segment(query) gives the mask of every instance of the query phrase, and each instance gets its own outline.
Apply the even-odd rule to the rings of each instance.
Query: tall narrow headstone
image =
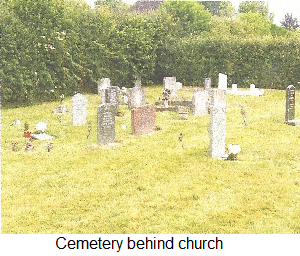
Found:
[[[112,104],[108,103],[109,104],[102,104],[98,106],[97,111],[97,135],[98,143],[103,145],[116,142],[115,141],[115,116],[116,106]]]
[[[255,92],[256,91],[255,84],[250,84],[250,92]]]
[[[134,87],[130,89],[129,90],[129,95],[128,104],[129,108],[133,108],[144,105],[146,104],[145,99],[145,89],[141,87]]]
[[[109,87],[110,87],[110,78],[103,78],[99,80],[98,79],[97,86],[98,90],[98,94],[102,93],[101,92],[101,90],[106,89]]]
[[[286,109],[285,122],[288,123],[293,123],[293,122],[295,119],[295,86],[291,85],[289,85],[286,89]]]
[[[216,89],[212,89],[210,92],[210,98],[209,105],[221,105],[226,106],[226,91],[224,90]]]
[[[119,105],[119,87],[115,86],[111,86],[106,89],[101,90],[101,102],[102,104],[109,103],[113,104],[117,106]]]
[[[226,141],[226,108],[227,107],[218,105],[216,106],[212,106],[210,110],[210,116],[209,137],[210,138],[209,145],[209,153],[210,157],[216,158],[218,159],[222,159],[222,157],[225,153]]]
[[[141,85],[141,76],[138,76],[136,81],[135,82],[134,86],[137,87],[139,87],[140,89]]]
[[[204,83],[204,88],[205,90],[210,91],[211,89],[211,78],[205,78]]]
[[[155,107],[156,106],[148,104],[150,105],[139,106],[141,107],[133,108],[131,111],[131,115],[132,133],[135,135],[140,135],[149,133],[154,131],[155,130],[156,120],[156,116]]]
[[[232,92],[237,92],[238,91],[237,86],[237,84],[232,84]]]
[[[202,90],[198,91],[193,94],[192,103],[193,114],[196,116],[204,115],[208,114],[209,93],[207,90],[206,90]]]
[[[219,74],[218,89],[225,90],[227,90],[227,75],[220,73]]]
[[[177,94],[176,77],[164,77],[163,81],[164,89],[164,90],[166,89],[170,90],[171,94],[170,93],[170,98],[173,98],[178,96]]]
[[[72,98],[72,121],[73,125],[83,125],[86,123],[87,119],[87,100],[85,96],[79,93],[76,93]]]

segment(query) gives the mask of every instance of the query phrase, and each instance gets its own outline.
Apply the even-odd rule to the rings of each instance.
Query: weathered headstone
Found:
[[[227,75],[220,73],[219,74],[218,89],[225,90],[227,90]]]
[[[204,83],[204,88],[205,90],[210,91],[211,89],[211,78],[205,78]]]
[[[255,92],[256,91],[255,84],[250,84],[250,92]]]
[[[178,96],[177,94],[176,77],[164,77],[163,81],[164,89],[165,91],[166,89],[170,90],[170,98],[173,98]]]
[[[149,104],[147,105],[142,106],[135,108],[134,107],[131,111],[131,115],[132,133],[135,135],[140,135],[149,133],[154,131],[155,129],[156,121],[156,117],[155,106]]]
[[[98,128],[97,135],[98,143],[103,145],[116,142],[115,141],[115,118],[116,106],[113,104],[107,103],[109,104],[102,104],[98,106],[97,111],[97,130]]]
[[[226,144],[226,108],[227,107],[218,105],[216,106],[212,106],[210,110],[210,117],[209,136],[210,140],[209,145],[209,153],[210,157],[216,158],[221,160],[223,155],[224,157]]]
[[[110,78],[103,78],[101,79],[97,82],[98,94],[102,93],[101,92],[101,90],[106,89],[109,87],[110,87]]]
[[[109,103],[113,104],[117,106],[119,105],[119,87],[117,86],[111,86],[106,89],[101,90],[101,103],[104,104]]]
[[[138,77],[134,84],[135,87],[139,87],[140,89],[141,85],[141,78],[139,75]]]
[[[129,90],[129,95],[128,104],[129,108],[133,108],[144,105],[146,104],[145,99],[145,89],[141,87],[134,87]]]
[[[193,113],[195,116],[204,115],[208,114],[209,93],[207,90],[201,90],[196,92],[195,92],[192,99],[193,105],[192,104]]]
[[[226,91],[224,90],[216,89],[212,89],[210,92],[210,96],[209,105],[221,105],[226,106]]]
[[[73,125],[83,125],[86,123],[87,119],[87,100],[85,96],[80,93],[76,93],[72,98],[72,121]]]
[[[177,91],[178,89],[182,89],[182,83],[180,82],[176,82],[176,87]]]
[[[293,124],[295,120],[295,86],[291,85],[289,85],[286,89],[286,109],[285,122],[289,124]]]

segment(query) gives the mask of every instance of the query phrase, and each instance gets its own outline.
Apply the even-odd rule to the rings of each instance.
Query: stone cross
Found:
[[[102,104],[98,106],[97,111],[97,137],[98,143],[103,145],[116,142],[115,141],[115,117],[116,107],[114,104],[109,103],[105,104]]]
[[[227,90],[227,75],[220,73],[219,74],[218,89],[225,90]]]
[[[156,122],[156,117],[155,106],[149,104],[147,105],[142,106],[135,108],[134,107],[131,111],[131,115],[132,133],[135,135],[140,135],[149,133],[154,131],[155,130]]]
[[[129,95],[128,104],[129,108],[133,108],[144,105],[146,104],[145,99],[145,89],[141,87],[134,87],[130,89],[129,90]]]
[[[97,82],[98,94],[102,93],[101,92],[101,90],[106,89],[109,87],[110,87],[110,78],[102,78],[101,80]]]
[[[292,123],[295,119],[295,86],[291,85],[289,85],[286,89],[286,109],[285,122],[288,123]]]
[[[87,100],[85,96],[79,93],[76,93],[72,98],[72,121],[73,125],[83,125],[86,123],[87,119]]]
[[[170,93],[170,98],[174,98],[177,97],[177,90],[176,81],[176,77],[164,77],[163,81],[164,89],[164,90],[166,89],[170,90],[171,94]]]
[[[209,92],[206,90],[199,90],[193,94],[192,103],[193,101],[192,106],[193,114],[196,116],[204,115],[208,114],[209,95]]]
[[[111,103],[117,106],[119,105],[119,90],[120,90],[118,86],[111,86],[106,89],[102,89],[101,92],[101,103],[103,104],[107,103]]]
[[[204,88],[205,90],[210,91],[211,89],[211,78],[205,78],[204,83]]]
[[[212,106],[210,110],[210,116],[209,137],[209,153],[210,157],[216,158],[218,159],[222,159],[222,157],[225,153],[226,141],[226,108],[227,107],[218,105],[216,106]]]

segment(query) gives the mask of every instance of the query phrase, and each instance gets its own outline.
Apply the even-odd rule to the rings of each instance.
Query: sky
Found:
[[[274,23],[278,25],[280,25],[280,21],[282,21],[286,13],[292,13],[294,18],[296,18],[300,23],[300,1],[294,0],[268,0],[270,1],[265,1],[269,3],[269,9],[270,13],[274,13],[275,17],[274,18]],[[240,2],[242,1],[240,0],[233,0],[230,2],[232,2],[236,9],[237,11]],[[136,0],[125,0],[126,3],[132,4],[136,2]],[[86,0],[86,2],[92,6],[95,0]]]

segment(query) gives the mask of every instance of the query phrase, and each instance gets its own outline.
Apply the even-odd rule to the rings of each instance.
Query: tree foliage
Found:
[[[209,10],[212,15],[214,15],[222,17],[233,17],[235,14],[235,9],[231,1],[202,1],[198,2],[205,6],[206,9]]]
[[[300,27],[298,22],[297,18],[293,18],[292,13],[291,14],[287,13],[282,21],[280,22],[282,26],[283,27],[290,30],[296,30]]]
[[[274,17],[274,14],[269,13],[269,7],[267,2],[263,1],[242,1],[239,6],[238,9],[238,13],[247,13],[251,12],[254,13],[258,13],[262,15],[263,16],[268,17],[270,21],[273,21]]]

